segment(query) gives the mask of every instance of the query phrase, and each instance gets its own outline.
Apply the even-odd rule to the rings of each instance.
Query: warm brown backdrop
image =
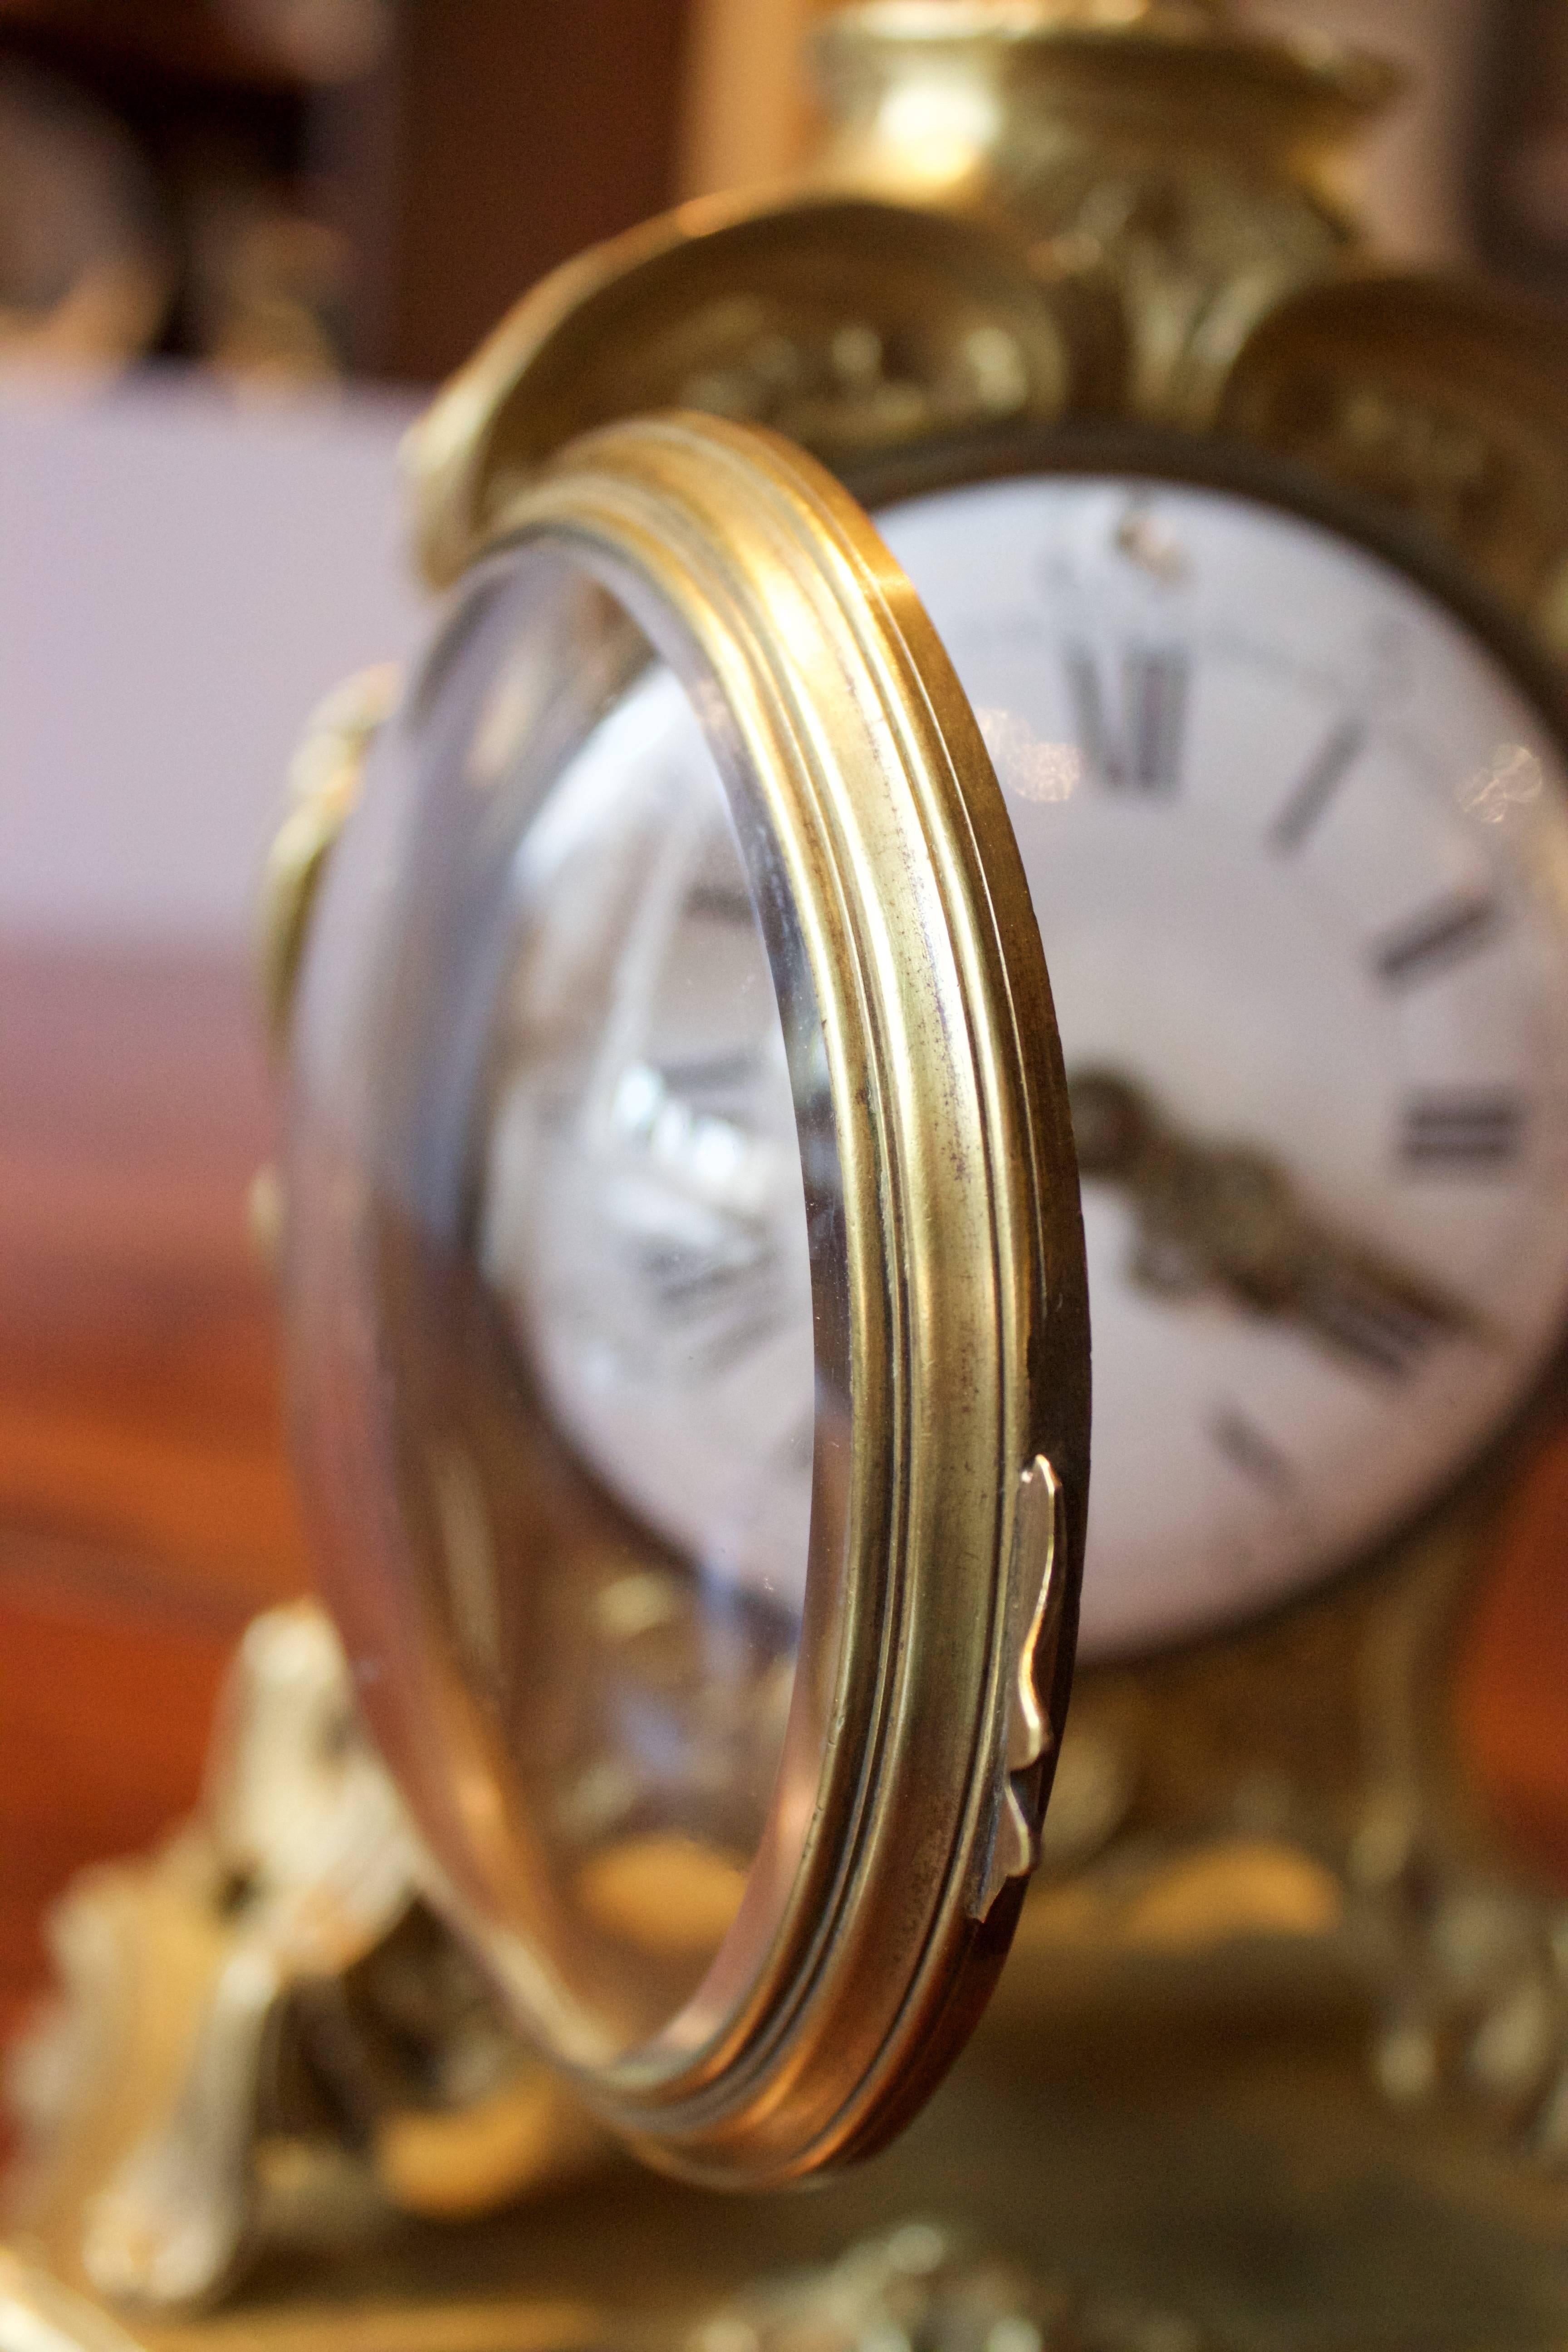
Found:
[[[666,207],[681,189],[686,78],[693,43],[687,0],[436,0],[392,8],[360,67],[339,78],[268,27],[301,12],[171,0],[0,0],[0,63],[44,69],[106,110],[128,130],[153,178],[176,251],[176,293],[160,348],[184,357],[205,348],[194,309],[201,264],[186,229],[194,189],[257,184],[277,205],[332,227],[342,237],[342,285],[330,302],[331,339],[356,371],[431,383],[449,372],[530,283],[570,255]],[[771,0],[739,0],[760,21],[772,19]]]
[[[245,1192],[269,1140],[269,1096],[247,971],[234,957],[96,955],[14,950],[0,955],[0,2033],[43,1974],[37,1924],[43,1904],[79,1864],[142,1846],[193,1801],[221,1664],[250,1613],[308,1580],[282,1450],[269,1285],[247,1244]]]

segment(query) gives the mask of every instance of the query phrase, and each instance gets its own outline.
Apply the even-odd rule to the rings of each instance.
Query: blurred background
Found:
[[[309,1581],[280,1445],[268,1287],[247,1244],[243,1198],[268,1148],[269,1091],[247,957],[251,901],[289,746],[310,705],[348,670],[405,651],[421,621],[402,551],[395,446],[424,397],[528,284],[567,256],[688,195],[781,177],[811,142],[813,101],[798,66],[810,0],[0,0],[0,2035],[45,1976],[42,1907],[79,1863],[139,1847],[193,1801],[219,1669],[249,1615]],[[1364,205],[1387,254],[1480,266],[1527,289],[1568,297],[1568,12],[1559,0],[1259,0],[1252,15],[1384,50],[1409,63],[1413,95],[1369,145]],[[1537,1759],[1554,1736],[1548,1712],[1521,1749],[1519,1664],[1531,1639],[1507,1560],[1568,1522],[1568,1463],[1547,1464],[1506,1538],[1465,1702],[1499,1804],[1539,1853],[1568,1858]]]
[[[405,421],[523,289],[560,260],[685,196],[781,178],[810,146],[814,117],[801,58],[815,0],[0,0],[0,653],[6,719],[0,819],[0,921],[8,935],[209,941],[240,937],[293,712],[348,666],[399,649],[415,620],[401,569],[392,454]],[[1242,14],[1385,50],[1408,63],[1413,90],[1368,142],[1364,199],[1373,238],[1390,256],[1471,263],[1546,293],[1568,291],[1568,22],[1554,0],[1250,0]],[[221,611],[207,593],[215,564],[226,575]]]

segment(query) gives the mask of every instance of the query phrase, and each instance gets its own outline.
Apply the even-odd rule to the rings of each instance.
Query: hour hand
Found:
[[[1447,1337],[1484,1337],[1482,1320],[1467,1304],[1446,1294],[1388,1258],[1304,1220],[1300,1229],[1300,1319],[1326,1342],[1373,1369],[1396,1376],[1410,1370],[1427,1347]]]
[[[1201,1141],[1169,1124],[1144,1088],[1120,1072],[1091,1067],[1074,1074],[1070,1083],[1075,1132],[1082,1176],[1120,1184],[1130,1199],[1137,1223],[1131,1274],[1138,1286],[1170,1297],[1220,1290],[1251,1312],[1288,1322],[1370,1370],[1394,1376],[1408,1371],[1427,1347],[1442,1338],[1481,1332],[1474,1310],[1379,1249],[1332,1227],[1304,1208],[1284,1167],[1273,1156],[1254,1148]]]

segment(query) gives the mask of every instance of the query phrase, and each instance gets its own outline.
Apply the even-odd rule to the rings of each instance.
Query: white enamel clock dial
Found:
[[[1095,1657],[1191,1635],[1276,1601],[1384,1537],[1461,1468],[1539,1375],[1568,1313],[1568,783],[1558,742],[1511,675],[1457,615],[1404,572],[1336,532],[1245,495],[1152,480],[1064,475],[948,488],[879,515],[879,526],[931,614],[981,719],[1012,812],[1051,970],[1083,1168],[1094,1357],[1094,1448],[1080,1656]]]

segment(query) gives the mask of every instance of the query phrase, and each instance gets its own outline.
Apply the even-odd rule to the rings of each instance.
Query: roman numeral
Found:
[[[1121,709],[1113,713],[1094,650],[1079,643],[1064,648],[1064,660],[1079,738],[1086,761],[1103,784],[1154,793],[1173,792],[1180,783],[1190,670],[1187,655],[1181,647],[1135,645],[1124,648],[1121,662]]]
[[[1215,1411],[1207,1421],[1207,1433],[1213,1444],[1244,1477],[1276,1499],[1286,1497],[1297,1486],[1296,1473],[1285,1456],[1261,1431],[1237,1409],[1227,1406]]]
[[[1365,744],[1365,728],[1358,719],[1347,719],[1333,730],[1278,813],[1266,835],[1268,845],[1281,856],[1298,851],[1323,816],[1344,777]]]
[[[689,1097],[693,1096],[731,1095],[747,1087],[757,1076],[758,1062],[756,1053],[749,1048],[732,1052],[710,1054],[669,1061],[658,1065],[658,1075],[669,1093]]]
[[[1399,1146],[1401,1160],[1411,1170],[1482,1175],[1505,1169],[1519,1157],[1525,1131],[1526,1106],[1520,1097],[1505,1090],[1455,1089],[1416,1096],[1406,1105],[1403,1116]]]
[[[693,1248],[655,1242],[637,1250],[637,1270],[655,1300],[689,1375],[705,1380],[729,1370],[772,1338],[786,1318],[787,1302],[778,1254],[772,1239],[756,1221],[725,1216],[709,1244]]]
[[[751,926],[755,921],[751,899],[744,890],[718,885],[696,883],[687,892],[681,906],[684,915],[728,925]]]
[[[1373,943],[1370,960],[1378,977],[1389,986],[1400,987],[1426,982],[1489,944],[1503,925],[1503,910],[1495,899],[1480,894],[1459,893],[1441,900]]]
[[[1432,1346],[1447,1332],[1447,1321],[1416,1303],[1351,1280],[1342,1287],[1330,1284],[1313,1303],[1312,1325],[1336,1349],[1375,1374],[1393,1379],[1410,1378]]]

